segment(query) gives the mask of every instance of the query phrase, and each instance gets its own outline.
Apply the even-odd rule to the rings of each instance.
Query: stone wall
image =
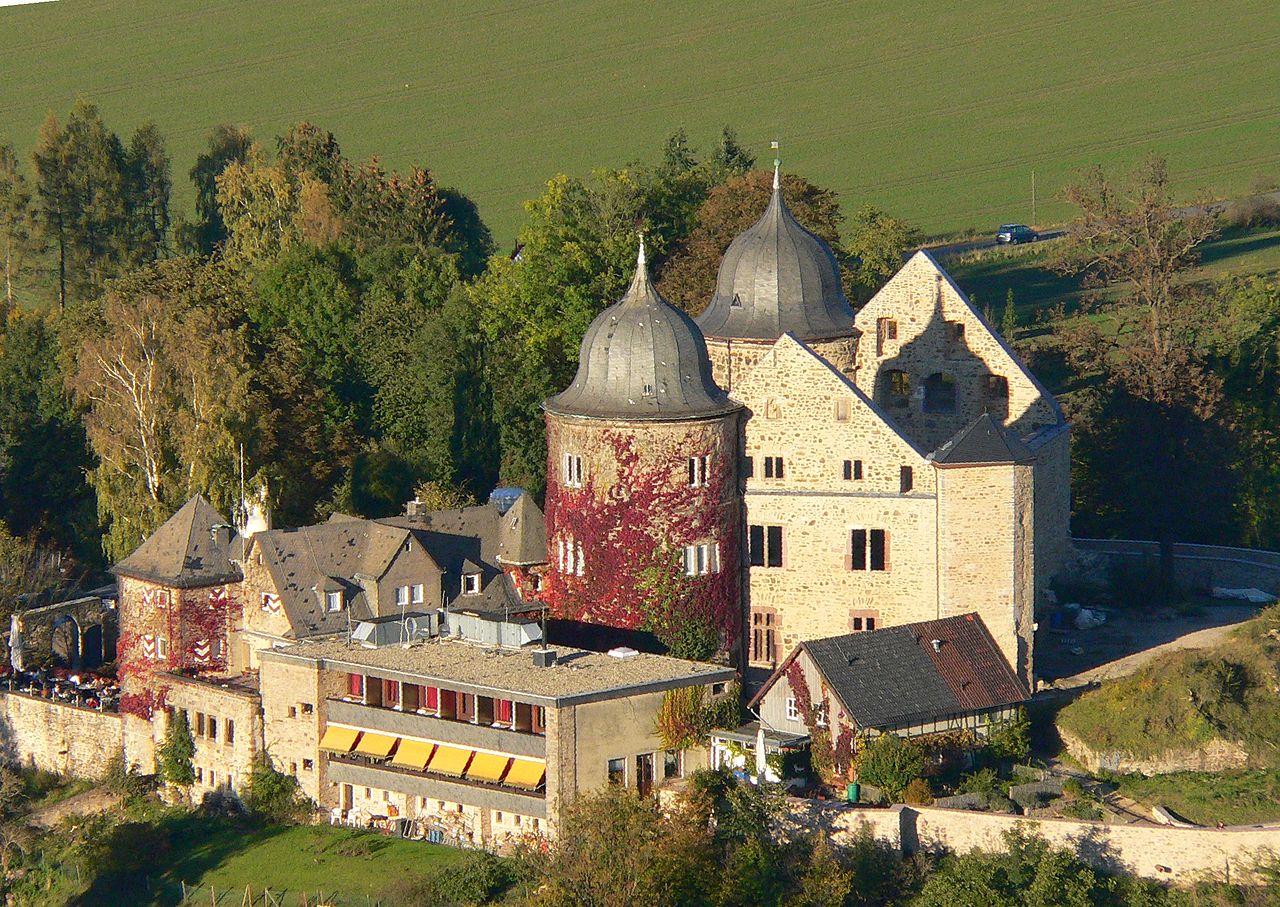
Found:
[[[319,756],[320,729],[327,724],[328,699],[346,694],[346,674],[335,671],[320,671],[315,663],[276,657],[267,652],[261,662],[262,715],[264,743],[277,770],[294,775],[304,793],[325,808],[336,805],[338,793],[326,775],[327,761]]]
[[[1253,871],[1258,860],[1280,852],[1280,826],[1215,829],[1105,824],[1065,819],[1040,819],[931,807],[895,806],[884,810],[792,800],[792,816],[798,827],[828,830],[835,842],[850,841],[865,824],[875,838],[908,853],[949,850],[958,853],[1000,849],[1004,833],[1020,826],[1074,852],[1088,864],[1111,871],[1120,871],[1166,882],[1189,884],[1209,874],[1236,882],[1261,882]]]
[[[169,686],[166,707],[187,712],[195,749],[192,761],[197,777],[192,789],[197,801],[204,792],[224,788],[242,791],[251,770],[253,761],[262,747],[263,733],[260,702],[257,694],[236,681],[221,683],[216,679],[195,679],[170,675],[165,678]],[[155,720],[152,725],[155,742],[160,746],[167,730],[167,721]]]
[[[1077,737],[1059,726],[1058,733],[1069,752],[1092,772],[1109,771],[1123,774],[1136,773],[1149,776],[1184,771],[1216,772],[1248,768],[1250,763],[1248,751],[1239,743],[1214,739],[1199,747],[1171,750],[1153,758],[1139,758],[1120,751],[1096,751]]]
[[[1207,545],[1175,544],[1173,550],[1175,561],[1175,575],[1178,582],[1191,589],[1208,589],[1214,586],[1233,588],[1256,588],[1280,596],[1280,552]],[[1074,544],[1079,556],[1073,570],[1095,575],[1113,563],[1139,564],[1147,560],[1155,569],[1159,555],[1159,546],[1157,542],[1130,540],[1075,539]]]
[[[122,750],[122,720],[119,714],[88,709],[13,692],[0,692],[0,760],[12,764],[27,764],[63,775],[96,778],[102,775],[110,758]]]

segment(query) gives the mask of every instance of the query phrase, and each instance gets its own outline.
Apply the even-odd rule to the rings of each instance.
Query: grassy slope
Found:
[[[0,138],[27,150],[47,109],[64,112],[78,93],[100,103],[110,123],[123,133],[154,117],[170,140],[177,173],[183,178],[209,127],[220,121],[244,122],[265,138],[302,117],[323,123],[355,157],[378,153],[392,166],[425,159],[443,180],[473,194],[501,242],[509,240],[520,220],[519,204],[556,170],[576,173],[650,154],[667,134],[682,125],[705,147],[727,122],[765,160],[770,137],[782,136],[787,166],[839,191],[847,206],[874,200],[936,232],[1028,218],[1030,173],[1036,170],[1042,222],[1067,214],[1052,197],[1072,168],[1094,161],[1127,162],[1151,148],[1167,154],[1184,191],[1240,192],[1256,173],[1280,170],[1277,134],[1280,22],[1272,0],[1107,0],[1082,8],[1028,0],[807,2],[788,8],[720,0],[679,3],[596,0],[512,4],[397,0],[376,3],[195,0],[64,0],[53,4],[0,9],[6,51],[0,65]],[[190,187],[180,178],[180,202],[189,205]]]

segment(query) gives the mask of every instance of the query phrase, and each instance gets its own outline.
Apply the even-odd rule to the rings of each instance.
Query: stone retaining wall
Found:
[[[1175,562],[1175,575],[1177,582],[1191,589],[1207,589],[1213,586],[1232,588],[1256,588],[1280,596],[1280,552],[1206,545],[1177,544],[1173,546]],[[1072,542],[1080,555],[1095,557],[1107,562],[1138,562],[1148,558],[1153,566],[1158,563],[1159,543],[1147,541],[1083,539],[1077,538]]]
[[[122,749],[121,718],[119,714],[99,711],[18,693],[0,691],[0,762],[28,765],[63,775],[93,778],[101,777],[109,760]]]
[[[1059,726],[1058,732],[1070,754],[1092,772],[1108,771],[1123,774],[1137,773],[1147,776],[1185,771],[1216,772],[1247,768],[1250,762],[1247,750],[1238,743],[1214,739],[1199,747],[1168,751],[1157,757],[1139,758],[1120,751],[1098,751],[1091,748],[1082,740]]]
[[[1260,882],[1254,870],[1258,860],[1280,855],[1280,825],[1235,827],[1223,829],[1103,824],[1078,820],[1018,817],[991,813],[898,805],[884,810],[797,800],[792,802],[792,817],[801,828],[825,830],[837,844],[851,840],[865,824],[875,838],[907,853],[948,850],[956,853],[1002,849],[1002,835],[1020,824],[1054,844],[1071,849],[1085,862],[1096,867],[1184,885],[1210,875],[1236,882]]]

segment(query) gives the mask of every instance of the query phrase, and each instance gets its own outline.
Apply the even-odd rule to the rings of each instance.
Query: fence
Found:
[[[1280,552],[1219,546],[1188,544],[1173,544],[1176,581],[1188,587],[1206,590],[1214,586],[1234,588],[1256,588],[1280,596]],[[1086,539],[1076,538],[1072,542],[1079,553],[1100,556],[1109,560],[1141,561],[1146,560],[1155,563],[1159,557],[1159,543],[1150,541]]]
[[[179,902],[180,907],[394,907],[391,903],[369,895],[354,897],[322,890],[300,891],[248,885],[243,888],[220,888],[216,886],[197,886],[150,878],[149,883],[153,891],[172,894],[181,898]]]

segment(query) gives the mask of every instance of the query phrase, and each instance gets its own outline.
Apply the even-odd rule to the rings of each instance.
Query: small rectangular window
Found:
[[[875,630],[877,618],[875,612],[861,611],[851,612],[849,623],[850,628],[852,632],[867,632]]]
[[[386,708],[397,708],[400,703],[400,681],[385,679],[382,682],[382,705]]]
[[[348,697],[356,699],[363,700],[365,687],[364,682],[364,675],[355,673],[348,673]]]
[[[481,574],[471,573],[463,575],[462,582],[462,594],[478,594],[481,590]]]
[[[874,571],[883,571],[887,569],[887,535],[884,529],[871,529],[870,534],[870,569]]]
[[[783,562],[783,530],[781,526],[767,526],[766,543],[767,550],[766,567],[781,567]]]
[[[331,591],[326,593],[326,608],[329,613],[338,612],[342,610],[343,602],[343,593],[340,591]]]
[[[782,456],[770,456],[765,458],[765,478],[770,478],[781,479],[785,477],[784,462]]]
[[[314,709],[313,704],[309,703],[301,703],[301,713],[304,715],[310,715],[314,713]]]
[[[861,480],[863,476],[862,460],[845,460],[843,464],[843,476],[844,480]]]
[[[215,716],[209,715],[207,723],[207,737],[211,740],[216,741],[218,737],[218,722]]]
[[[913,469],[909,466],[902,466],[900,469],[900,493],[905,494],[910,492],[913,488]]]
[[[608,759],[607,769],[608,781],[612,785],[625,786],[625,758]]]
[[[425,585],[420,583],[412,585],[412,602],[415,604],[423,604],[425,601]]]
[[[687,576],[702,576],[719,572],[719,547],[717,542],[685,546],[685,572]]]
[[[849,398],[840,398],[835,401],[835,419],[840,422],[849,421],[851,417],[851,404]]]
[[[765,527],[761,525],[750,525],[749,530],[749,550],[751,566],[765,566]]]
[[[302,761],[302,769],[305,771],[309,771],[313,770],[313,760],[305,757]]]
[[[235,737],[235,725],[233,720],[228,718],[229,719],[225,719],[224,728],[224,741],[228,744],[233,744]]]
[[[198,712],[196,714],[196,723],[195,736],[203,737],[205,734],[205,721],[206,717],[204,713]]]
[[[867,530],[863,528],[856,528],[851,531],[851,556],[850,567],[854,570],[867,570],[866,550],[867,546]]]
[[[396,588],[396,604],[401,607],[406,606],[410,603],[410,587],[407,585],[403,585]]]
[[[583,483],[583,464],[581,455],[565,453],[563,464],[563,478],[565,486],[574,487],[581,487]]]
[[[743,459],[743,474],[745,478],[753,478],[755,473],[754,466],[754,457],[750,456],[745,456]]]
[[[791,721],[802,721],[800,713],[797,707],[797,703],[795,697],[787,697],[785,702],[786,714],[787,719]]]
[[[897,324],[895,320],[888,318],[879,318],[877,321],[877,338],[876,355],[881,356],[885,354],[887,342],[897,340]]]
[[[701,455],[688,458],[689,486],[695,488],[706,487],[709,481],[710,469],[710,455]]]
[[[675,750],[665,750],[663,756],[663,777],[668,780],[681,777],[682,773],[681,768],[681,755],[679,751]]]

